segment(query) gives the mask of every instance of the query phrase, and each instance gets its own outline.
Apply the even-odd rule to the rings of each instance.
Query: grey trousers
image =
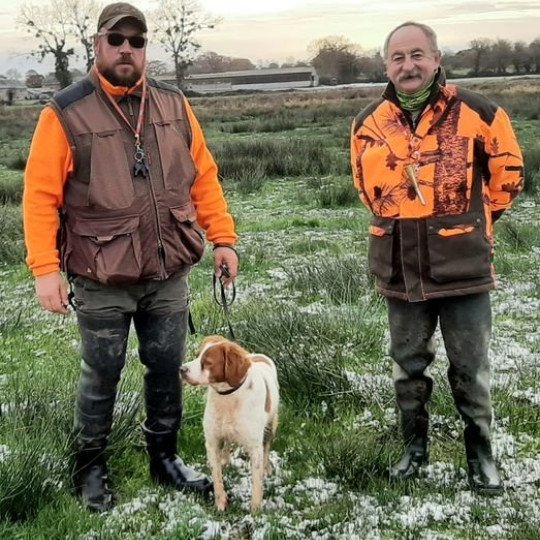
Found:
[[[402,427],[405,442],[414,446],[425,446],[427,438],[428,414],[426,407],[432,393],[433,383],[427,369],[436,357],[433,336],[439,322],[449,362],[448,377],[456,407],[466,424],[488,439],[492,420],[492,408],[490,394],[488,351],[492,324],[490,298],[487,293],[449,297],[413,303],[387,297],[388,314],[391,340],[390,354],[394,362],[394,382],[397,404],[401,412]]]
[[[74,420],[74,429],[77,448],[105,447],[111,428],[118,385],[125,362],[129,330],[133,320],[139,343],[139,358],[146,368],[144,379],[145,402],[147,415],[145,424],[150,429],[157,432],[175,433],[179,428],[182,412],[181,384],[179,377],[179,368],[184,358],[188,316],[188,295],[187,274],[162,281],[148,281],[123,287],[105,285],[83,278],[78,277],[73,280],[74,299],[81,337],[82,351],[81,371]]]

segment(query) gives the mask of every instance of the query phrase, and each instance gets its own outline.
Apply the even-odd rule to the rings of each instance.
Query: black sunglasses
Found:
[[[146,44],[147,41],[145,37],[139,35],[131,36],[126,36],[120,33],[111,33],[106,33],[108,44],[113,47],[119,47],[127,40],[132,48],[139,49],[143,48]]]

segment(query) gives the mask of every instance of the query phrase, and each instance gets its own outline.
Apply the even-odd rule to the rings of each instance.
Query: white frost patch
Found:
[[[358,374],[357,372],[345,371],[345,375],[353,388],[360,393],[364,393],[373,397],[381,395],[386,395],[393,390],[393,386],[392,377],[385,375]]]
[[[535,388],[528,388],[523,390],[515,390],[511,392],[510,396],[520,399],[524,399],[528,401],[533,405],[540,406],[540,395]]]
[[[454,487],[461,489],[466,488],[466,475],[464,470],[455,466],[453,463],[442,462],[434,462],[420,469],[420,477],[429,483],[435,486]]]
[[[5,445],[0,445],[0,463],[6,460],[9,455],[11,454],[11,450]]]

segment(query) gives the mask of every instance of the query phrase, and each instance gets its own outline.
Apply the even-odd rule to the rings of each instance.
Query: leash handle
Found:
[[[229,277],[230,275],[227,265],[223,264],[220,266],[221,274],[219,279],[214,272],[213,277],[213,292],[215,301],[223,310],[224,314],[232,340],[236,340],[230,320],[229,308],[234,302],[236,298],[236,288],[234,282],[232,284],[232,292],[229,300],[225,292],[225,288],[221,279],[222,276]],[[219,297],[218,294],[217,285],[219,282]]]
[[[218,278],[214,272],[213,277],[213,283],[214,299],[219,306],[225,309],[233,304],[236,298],[236,289],[234,281],[232,284],[232,292],[229,299],[227,299],[227,295],[221,279],[222,276],[227,278],[231,276],[227,266],[223,263],[220,267],[221,274]],[[218,294],[218,290],[217,284],[219,281],[219,296]]]

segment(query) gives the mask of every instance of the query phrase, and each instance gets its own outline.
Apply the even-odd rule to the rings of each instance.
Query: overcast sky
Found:
[[[309,59],[308,45],[315,40],[330,35],[344,36],[367,51],[380,49],[387,33],[395,26],[407,20],[414,20],[431,25],[438,34],[440,48],[464,49],[472,39],[483,37],[494,39],[503,38],[513,41],[523,40],[527,43],[540,36],[540,1],[518,0],[497,1],[427,0],[264,0],[200,0],[201,6],[210,13],[223,19],[214,29],[201,32],[198,37],[204,51],[214,51],[223,55],[250,58],[254,63]],[[22,73],[31,68],[43,73],[52,70],[53,63],[49,61],[43,65],[23,55],[36,47],[38,42],[16,24],[16,18],[23,0],[0,0],[0,74],[13,67]],[[149,48],[149,59],[169,60],[157,46]],[[149,10],[156,6],[156,1],[134,1],[142,10]],[[34,5],[49,5],[49,0],[29,0]],[[78,61],[77,66],[82,67],[82,61]]]

